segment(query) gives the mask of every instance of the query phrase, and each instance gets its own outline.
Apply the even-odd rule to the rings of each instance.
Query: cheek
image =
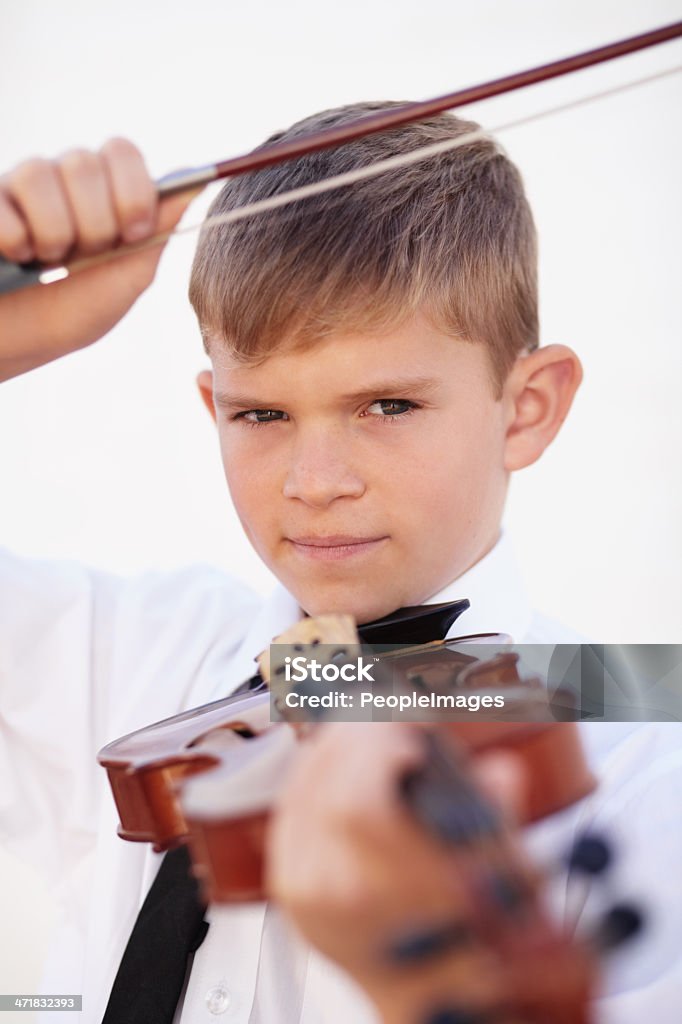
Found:
[[[490,507],[497,507],[496,498],[505,487],[505,476],[503,471],[504,435],[497,420],[492,418],[457,425],[443,432],[443,438],[433,446],[427,456],[413,461],[411,496],[407,503],[408,515],[410,507],[435,526],[437,522],[454,526],[465,526],[480,518],[483,511]]]
[[[263,485],[260,475],[248,463],[241,465],[231,462],[225,466],[225,474],[233,504],[245,536],[263,561],[272,569],[271,557],[280,535],[276,518],[276,504]]]
[[[273,481],[267,467],[248,443],[248,439],[232,438],[229,431],[227,436],[221,436],[220,443],[224,473],[233,503],[244,528],[249,535],[259,532],[267,518],[268,511],[272,504],[272,495],[268,483]]]

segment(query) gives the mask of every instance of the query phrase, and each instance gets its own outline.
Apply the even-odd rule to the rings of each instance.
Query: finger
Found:
[[[29,262],[33,257],[33,249],[27,224],[19,214],[8,195],[0,189],[0,252],[9,260],[20,263]]]
[[[100,155],[86,150],[71,150],[57,162],[62,181],[72,212],[76,227],[77,243],[78,250],[85,254],[93,254],[111,248],[119,238],[119,229],[107,172],[104,162]]]
[[[156,188],[147,170],[141,153],[133,143],[121,138],[115,138],[107,141],[101,150],[101,155],[108,178],[111,193],[121,236],[125,242],[134,242],[151,235],[156,225],[158,206],[158,200]]]
[[[513,824],[523,821],[527,783],[524,767],[519,756],[504,752],[494,752],[482,756],[474,762],[473,768],[478,784],[487,796],[503,814],[508,823]]]
[[[304,806],[321,804],[335,817],[347,819],[349,824],[359,819],[369,824],[388,814],[392,816],[399,801],[395,789],[396,780],[402,772],[419,763],[423,757],[420,734],[408,724],[391,722],[363,723],[326,723],[303,745],[290,774],[283,798]],[[358,792],[362,792],[362,801],[357,800]]]
[[[61,260],[73,246],[76,240],[75,224],[68,201],[63,189],[60,176],[54,164],[46,160],[37,158],[25,162],[4,178],[3,186],[16,210],[20,214],[29,233],[33,254],[42,261],[49,263]]]

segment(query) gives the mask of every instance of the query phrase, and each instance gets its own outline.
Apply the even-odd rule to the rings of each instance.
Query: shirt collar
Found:
[[[531,625],[532,611],[512,546],[508,538],[503,534],[493,548],[467,571],[423,603],[432,604],[466,598],[470,601],[470,608],[459,617],[449,632],[450,637],[482,633],[497,632],[510,634],[515,643],[522,642]]]

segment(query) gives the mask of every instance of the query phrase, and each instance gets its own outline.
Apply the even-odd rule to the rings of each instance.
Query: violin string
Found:
[[[178,227],[170,231],[154,235],[146,240],[93,256],[77,259],[67,266],[46,269],[41,275],[40,282],[46,284],[64,279],[72,274],[106,263],[114,259],[156,247],[170,239],[237,222],[300,202],[308,198],[350,186],[360,181],[376,177],[387,171],[401,168],[484,139],[558,115],[674,75],[682,70],[681,64],[657,72],[525,115],[491,128],[481,128],[456,138],[432,144],[327,178],[260,200],[246,204],[224,213],[207,216],[200,222]]]

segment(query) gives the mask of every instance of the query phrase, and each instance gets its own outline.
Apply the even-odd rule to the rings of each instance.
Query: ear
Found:
[[[582,378],[582,366],[576,354],[565,345],[551,345],[519,357],[513,367],[505,383],[503,399],[508,403],[508,423],[505,442],[505,470],[512,471],[523,468],[535,462],[555,437],[569,411]]]
[[[216,420],[216,415],[213,397],[213,375],[211,370],[203,370],[198,374],[197,383],[201,397],[205,405],[214,421]]]

